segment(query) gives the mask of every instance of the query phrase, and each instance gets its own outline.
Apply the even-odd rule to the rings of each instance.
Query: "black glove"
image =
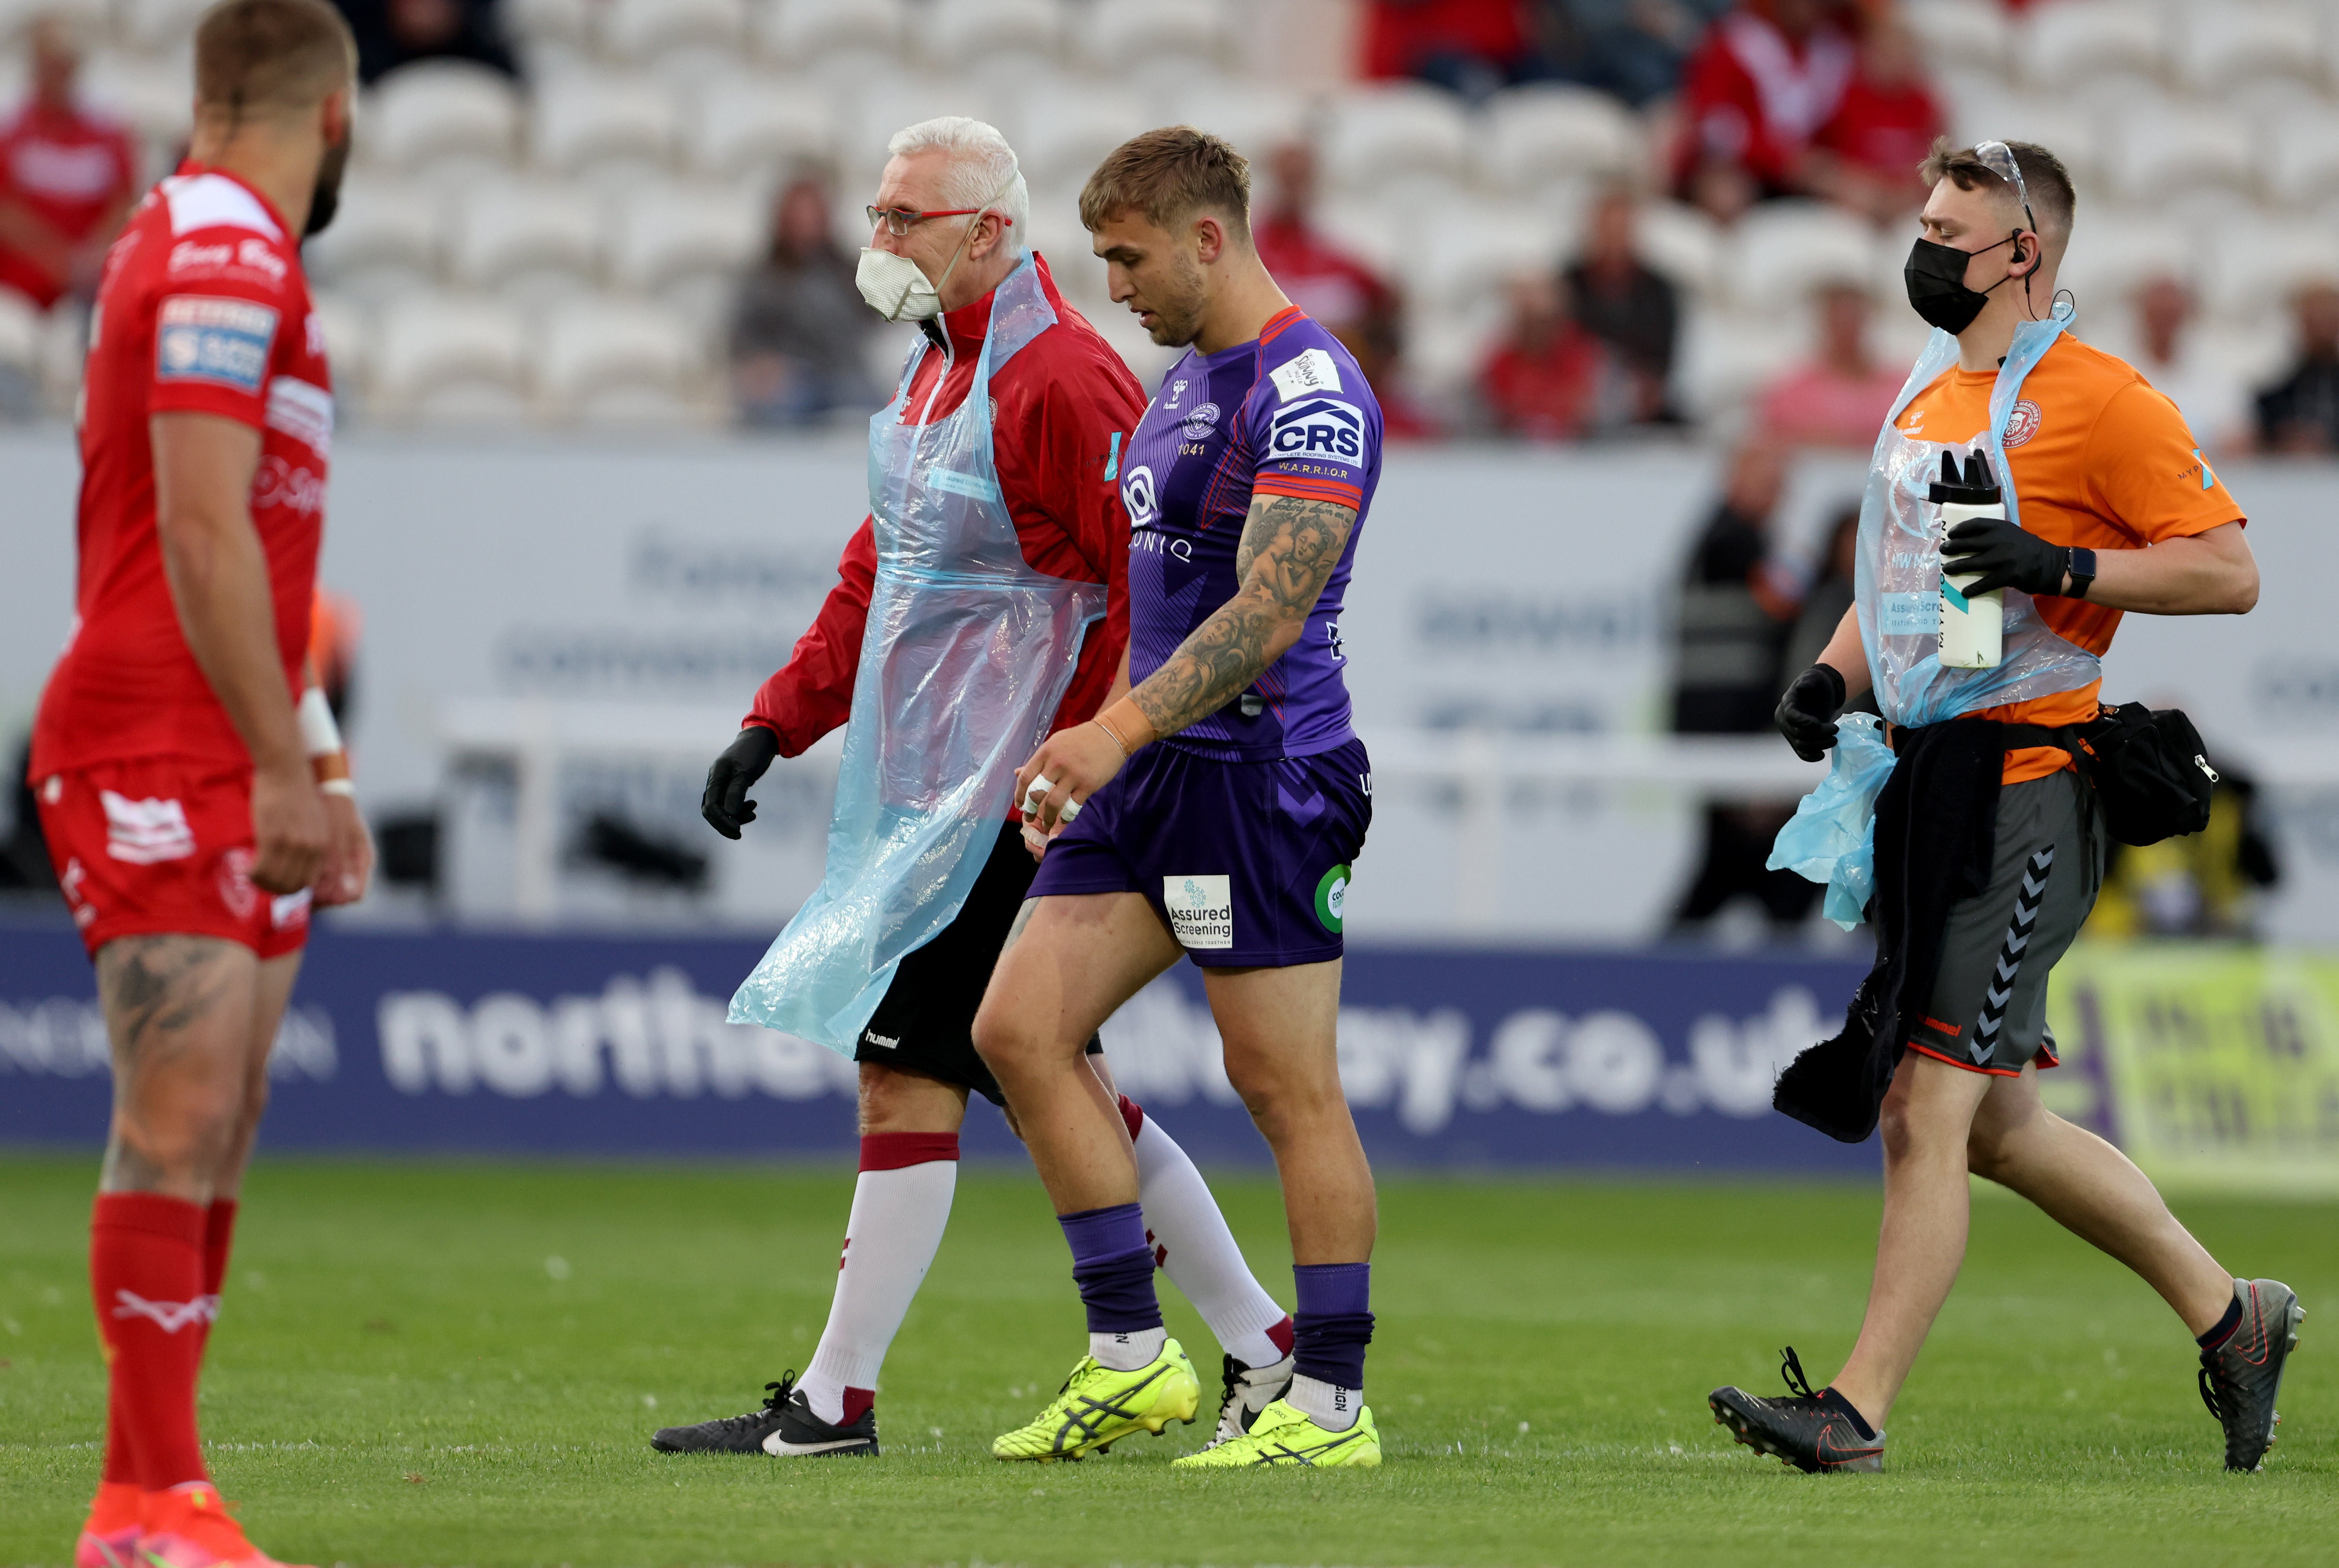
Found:
[[[2068,547],[2050,544],[2008,520],[1999,518],[1970,518],[1951,528],[1943,545],[1942,563],[1945,573],[1982,574],[1979,579],[1960,590],[1969,597],[2010,587],[2034,597],[2060,595],[2070,554]]]
[[[1776,726],[1802,761],[1818,762],[1837,744],[1838,731],[1835,720],[1846,703],[1847,690],[1843,676],[1831,666],[1816,663],[1796,676],[1780,701],[1774,717]]]
[[[702,802],[702,815],[716,831],[729,839],[739,840],[741,826],[755,819],[755,804],[745,797],[747,790],[765,774],[780,749],[775,732],[757,724],[745,727],[728,748],[711,764]]]

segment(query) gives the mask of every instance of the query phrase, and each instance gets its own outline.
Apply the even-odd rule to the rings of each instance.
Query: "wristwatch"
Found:
[[[2095,550],[2074,547],[2067,548],[2066,570],[2071,579],[2069,587],[2063,597],[2077,599],[2086,599],[2097,574],[2097,558]]]

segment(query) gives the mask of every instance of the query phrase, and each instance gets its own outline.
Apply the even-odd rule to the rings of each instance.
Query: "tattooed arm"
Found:
[[[1123,735],[1131,747],[1179,732],[1229,703],[1298,640],[1308,617],[1343,554],[1357,517],[1355,508],[1282,495],[1255,497],[1238,550],[1237,569],[1241,585],[1234,597],[1185,639],[1169,660],[1130,695],[1150,735]]]
[[[1229,704],[1297,642],[1347,546],[1357,518],[1354,508],[1271,493],[1255,497],[1237,551],[1238,593],[1189,636],[1160,668],[1093,722],[1052,735],[1017,774],[1017,800],[1023,803],[1033,780],[1045,777],[1052,786],[1034,812],[1042,832],[1053,826],[1066,801],[1083,800],[1108,781],[1138,747],[1182,730]]]

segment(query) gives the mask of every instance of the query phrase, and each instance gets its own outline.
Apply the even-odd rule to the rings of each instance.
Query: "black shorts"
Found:
[[[1039,869],[1022,843],[1019,825],[1005,824],[958,916],[925,944],[902,959],[893,982],[859,1038],[854,1059],[964,1087],[1003,1107],[1003,1094],[972,1041],[972,1027],[1002,948]],[[1100,1053],[1101,1041],[1092,1036],[1087,1050]]]

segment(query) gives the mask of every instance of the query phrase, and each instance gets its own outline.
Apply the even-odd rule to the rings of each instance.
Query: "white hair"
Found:
[[[949,114],[916,123],[897,132],[886,144],[889,159],[934,148],[950,154],[942,180],[941,199],[947,207],[995,212],[1010,221],[1002,239],[1006,255],[1021,254],[1028,239],[1030,196],[1015,153],[1002,133],[989,123],[965,116]]]

